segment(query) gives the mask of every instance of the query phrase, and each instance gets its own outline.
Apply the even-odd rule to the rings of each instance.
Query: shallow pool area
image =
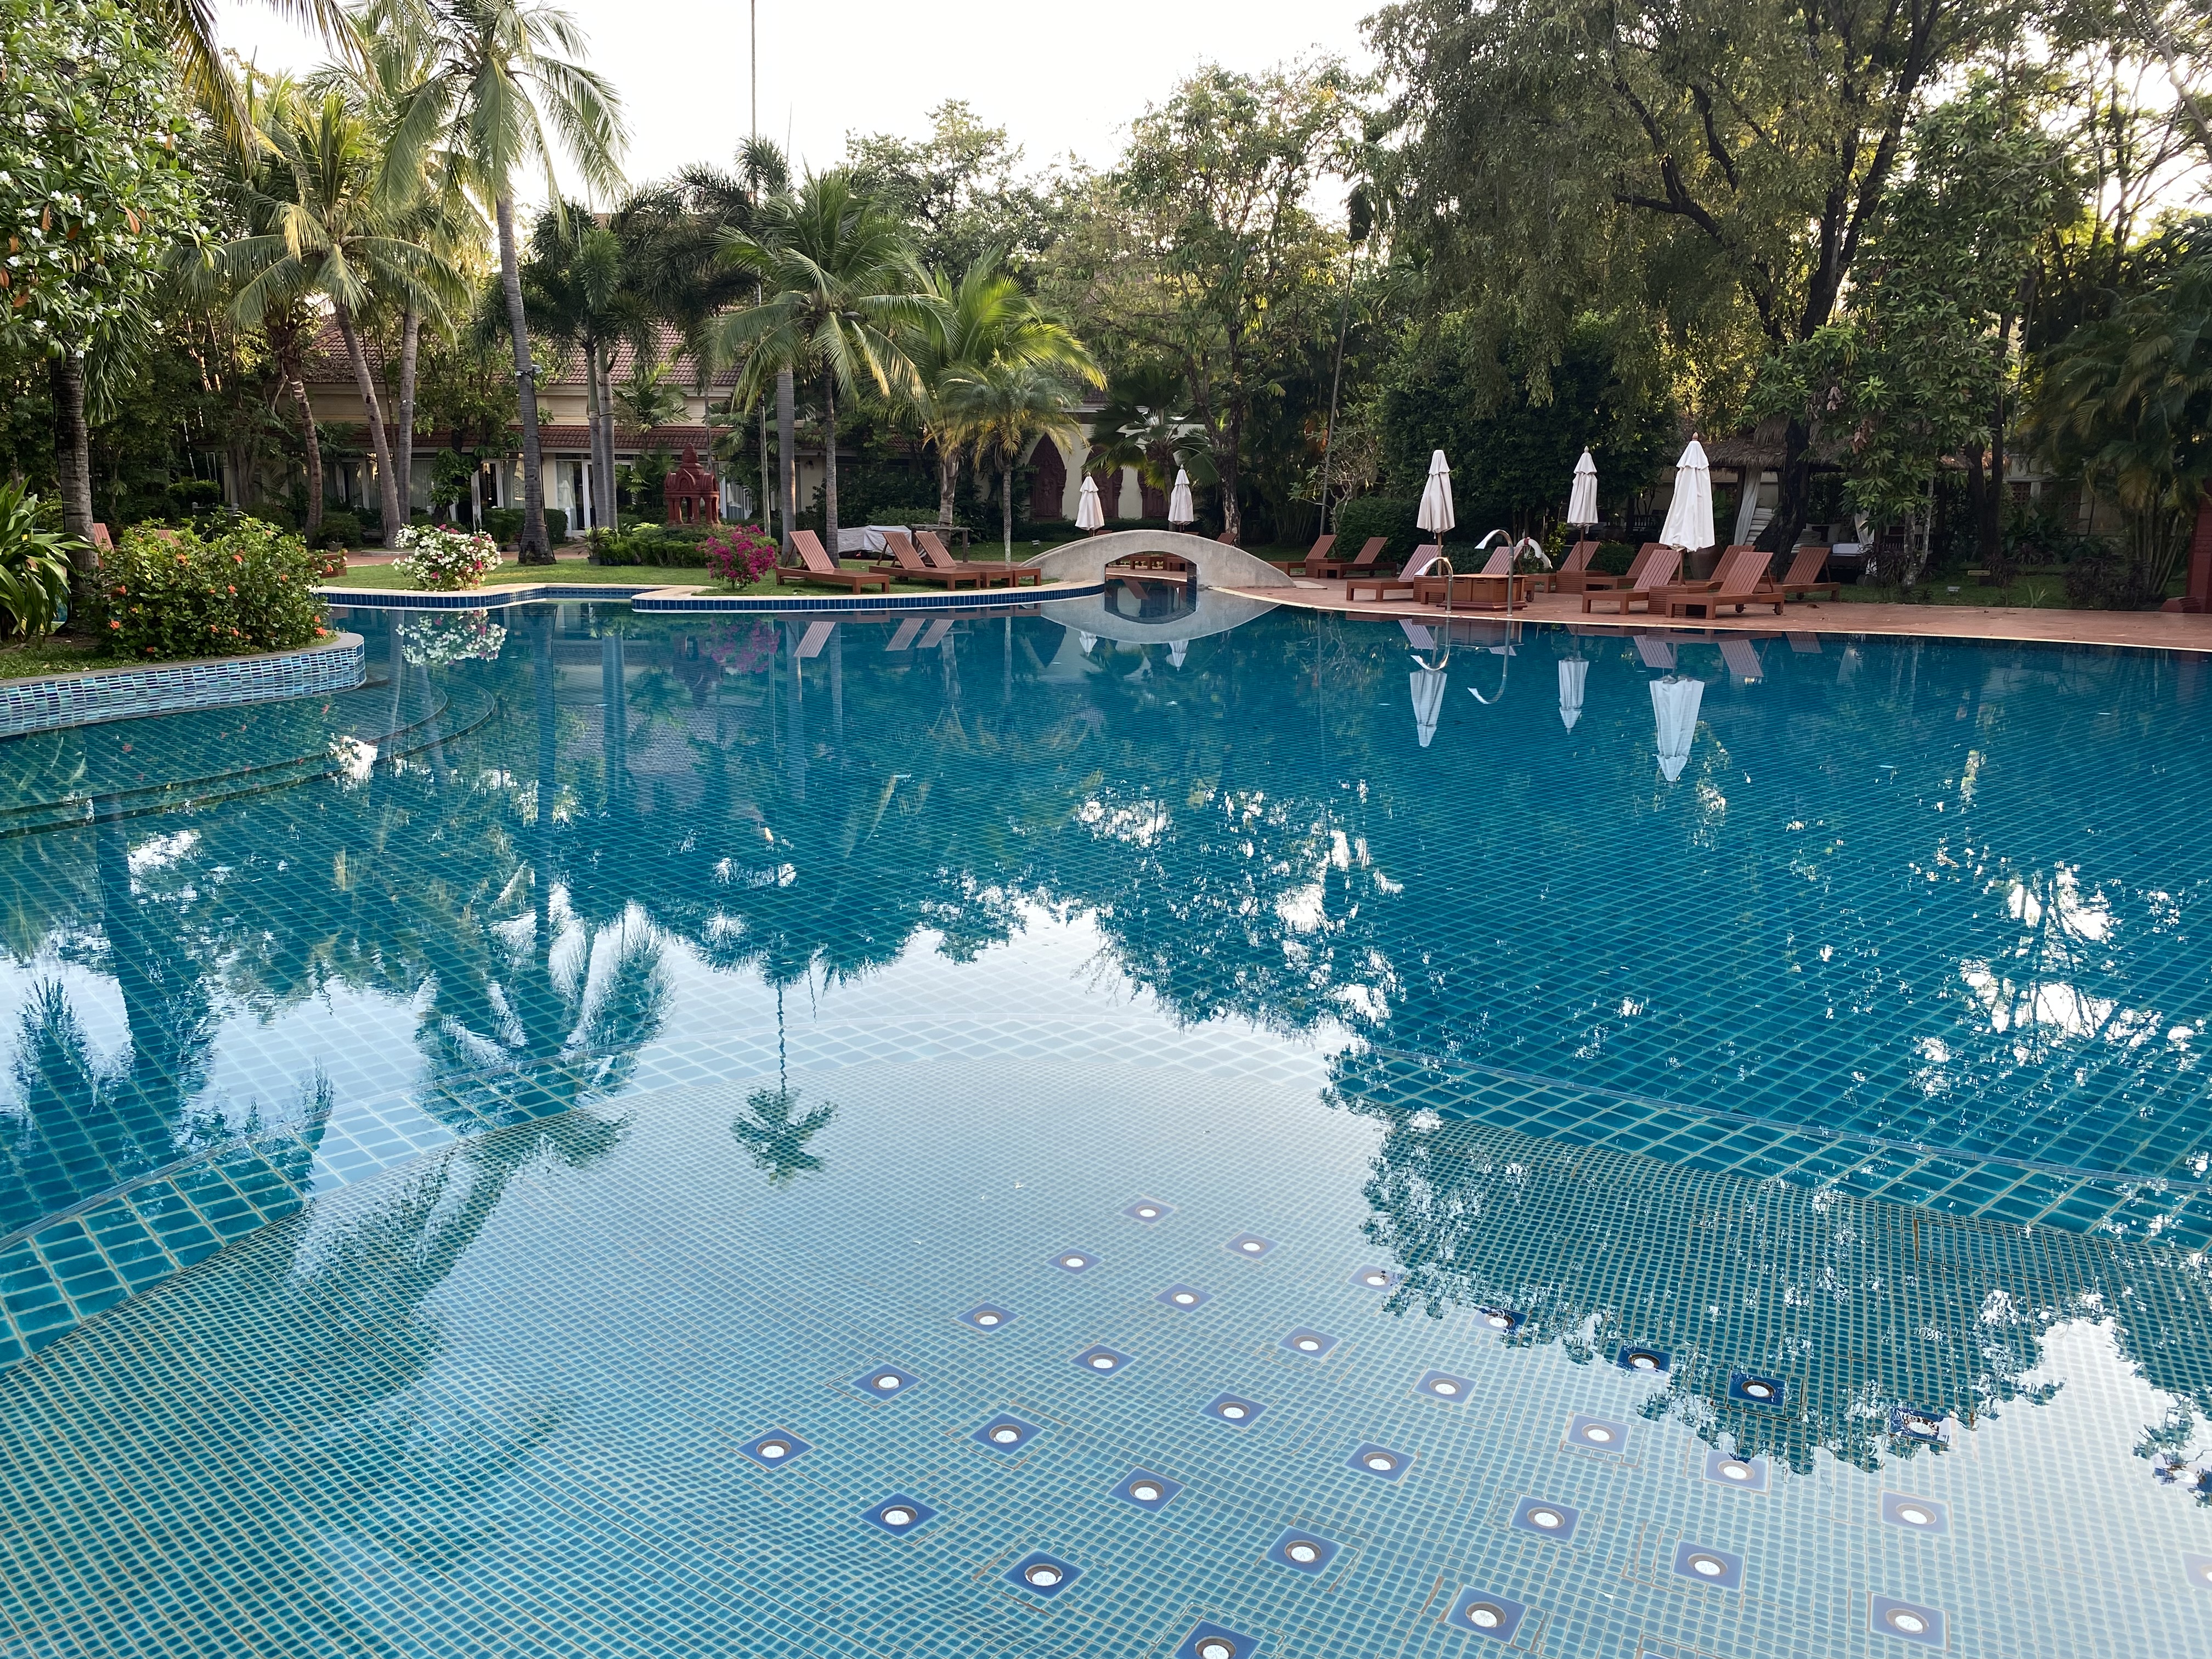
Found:
[[[1954,641],[1386,623],[1239,610],[1212,633],[1102,605],[875,617],[659,617],[573,602],[496,613],[341,613],[368,641],[369,684],[337,696],[2,742],[0,1103],[0,1654],[1115,1655],[1243,1659],[1381,1655],[2212,1654],[2212,1102],[2203,1056],[2212,1013],[2212,757],[2203,662],[2185,653]]]

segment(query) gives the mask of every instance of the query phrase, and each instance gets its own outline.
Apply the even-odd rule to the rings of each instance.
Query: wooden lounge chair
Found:
[[[1655,608],[1654,594],[1678,574],[1681,555],[1679,550],[1656,544],[1648,545],[1640,552],[1627,580],[1628,586],[1586,589],[1582,595],[1583,613],[1590,613],[1595,601],[1609,600],[1615,602],[1621,615],[1626,615],[1632,601],[1645,600],[1648,609]]]
[[[1662,604],[1670,617],[1698,609],[1710,619],[1718,617],[1723,610],[1732,608],[1739,614],[1747,604],[1771,605],[1778,617],[1783,613],[1784,599],[1780,591],[1772,587],[1761,588],[1760,582],[1771,563],[1771,555],[1757,549],[1730,549],[1712,582],[1692,586],[1680,585],[1654,589],[1650,596],[1650,607],[1655,613]]]
[[[793,542],[803,562],[799,568],[775,566],[775,573],[778,586],[793,583],[838,586],[857,592],[872,587],[888,592],[892,577],[888,570],[844,570],[825,552],[817,536],[809,530],[793,532]]]
[[[1832,599],[1839,599],[1841,582],[1821,579],[1831,550],[1828,546],[1808,544],[1796,548],[1790,567],[1779,583],[1763,584],[1778,588],[1786,599],[1796,600],[1822,593]]]
[[[1531,573],[1531,585],[1539,591],[1581,592],[1583,589],[1581,579],[1589,574],[1588,567],[1599,545],[1595,540],[1576,543],[1555,568]]]
[[[1486,591],[1496,596],[1490,599],[1470,599],[1469,604],[1482,606],[1496,605],[1509,609],[1522,597],[1514,592],[1516,584],[1526,585],[1531,579],[1524,574],[1516,574],[1512,568],[1516,550],[1513,543],[1501,543],[1492,550],[1480,572],[1460,572],[1449,576],[1440,574],[1423,574],[1413,578],[1413,597],[1417,604],[1443,605],[1448,595],[1456,602],[1458,595],[1450,592],[1455,582],[1467,582],[1473,592],[1479,594]],[[1486,590],[1477,580],[1498,582],[1498,586]]]
[[[1326,560],[1337,538],[1333,532],[1318,537],[1306,555],[1285,559],[1265,560],[1290,575],[1309,572],[1315,562]]]
[[[1757,683],[1763,679],[1763,669],[1753,641],[1743,633],[1724,635],[1718,643],[1724,663],[1733,677],[1742,684]]]
[[[1031,586],[1042,586],[1042,572],[1033,566],[957,560],[946,549],[941,538],[935,532],[924,530],[918,532],[915,538],[923,558],[930,568],[942,571],[964,571],[981,575],[985,587],[1002,584],[1018,587],[1025,575]]]
[[[1368,539],[1356,556],[1348,560],[1333,557],[1309,557],[1305,568],[1307,577],[1326,580],[1340,580],[1357,573],[1365,573],[1371,569],[1387,543],[1387,538],[1375,537]]]
[[[963,585],[982,587],[985,577],[979,572],[965,569],[943,569],[932,567],[924,561],[905,531],[884,530],[885,556],[891,562],[890,567],[879,565],[879,568],[890,568],[897,580],[956,588]]]
[[[1648,585],[1644,579],[1652,560],[1663,551],[1669,551],[1663,544],[1645,544],[1639,549],[1626,573],[1621,575],[1585,570],[1580,574],[1578,586],[1567,590],[1584,592],[1609,591],[1620,588],[1638,588]],[[1676,552],[1677,569],[1680,555]]]
[[[1376,603],[1385,602],[1392,592],[1401,592],[1410,599],[1416,593],[1416,580],[1444,551],[1439,544],[1416,547],[1401,572],[1395,575],[1353,577],[1346,580],[1345,598],[1347,604],[1355,603],[1361,589],[1373,589]]]

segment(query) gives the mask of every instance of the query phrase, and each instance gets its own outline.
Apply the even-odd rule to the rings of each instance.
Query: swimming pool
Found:
[[[2198,664],[2177,654],[1897,640],[1421,630],[1279,611],[1201,638],[1094,638],[1037,613],[781,623],[564,604],[483,618],[362,612],[373,684],[340,698],[51,734],[5,750],[11,1060],[0,1425],[10,1499],[0,1601],[21,1652],[1103,1653],[2134,1653],[2199,1643],[2212,1525],[2195,1489],[2212,1388],[2206,1296],[2206,775]]]

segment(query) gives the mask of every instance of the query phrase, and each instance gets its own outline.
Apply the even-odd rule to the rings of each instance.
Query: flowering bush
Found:
[[[395,540],[402,553],[392,566],[420,590],[453,591],[481,586],[485,575],[502,563],[497,543],[490,535],[441,526],[410,525],[398,530]]]
[[[707,566],[724,584],[733,589],[750,585],[767,573],[775,563],[779,550],[776,542],[764,534],[757,526],[747,525],[714,532],[704,538],[700,546]]]
[[[205,538],[190,529],[166,530],[136,526],[126,531],[118,547],[100,557],[92,620],[110,651],[135,659],[190,658],[298,648],[326,635],[326,610],[313,592],[314,562],[301,538],[259,520],[247,519]]]
[[[487,611],[432,613],[402,625],[399,631],[404,660],[410,665],[440,666],[471,659],[490,661],[497,659],[507,633],[504,626],[492,622]]]

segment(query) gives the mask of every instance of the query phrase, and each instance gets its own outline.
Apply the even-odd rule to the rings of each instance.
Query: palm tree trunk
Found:
[[[66,352],[49,360],[53,410],[56,465],[64,533],[76,539],[76,551],[73,556],[70,607],[73,618],[89,616],[91,589],[98,568],[98,556],[92,544],[91,466],[86,410],[84,369],[82,356]]]
[[[604,523],[611,530],[619,529],[619,512],[615,475],[616,414],[612,401],[607,345],[602,341],[592,362],[599,385],[601,459],[597,487]]]
[[[778,371],[775,397],[779,453],[778,456],[780,534],[783,555],[788,558],[793,550],[792,537],[796,520],[795,433],[795,391],[793,374],[787,368]]]
[[[599,372],[599,341],[588,334],[582,341],[586,375],[587,428],[589,439],[589,465],[592,471],[595,507],[603,502],[600,477],[603,440],[602,418],[604,411]]]
[[[324,474],[319,434],[305,384],[295,364],[287,364],[286,375],[289,389],[300,413],[307,477],[306,512],[304,517],[306,539],[312,545],[321,527],[324,507]]]
[[[404,515],[411,520],[412,506],[411,477],[416,417],[417,370],[422,316],[410,306],[404,313],[397,431],[400,445],[394,457],[397,491]]]
[[[519,273],[512,195],[501,193],[495,199],[501,281],[515,362],[522,456],[524,522],[519,540],[519,562],[531,565],[547,565],[554,562],[547,536],[536,384]]]
[[[960,463],[959,448],[947,436],[940,435],[939,441],[939,465],[940,489],[938,516],[939,525],[949,528],[954,523],[956,496]]]
[[[1003,539],[1001,562],[1010,563],[1013,516],[1012,500],[1012,483],[1014,474],[1014,456],[1011,450],[1006,452],[1002,460],[1001,481]]]
[[[834,374],[824,379],[824,545],[833,563],[838,559],[838,514],[836,458],[836,417]]]
[[[384,524],[383,544],[395,547],[398,531],[407,520],[400,514],[391,448],[380,405],[362,343],[349,308],[335,305],[332,313],[347,349],[364,406],[378,478],[379,494]]]

